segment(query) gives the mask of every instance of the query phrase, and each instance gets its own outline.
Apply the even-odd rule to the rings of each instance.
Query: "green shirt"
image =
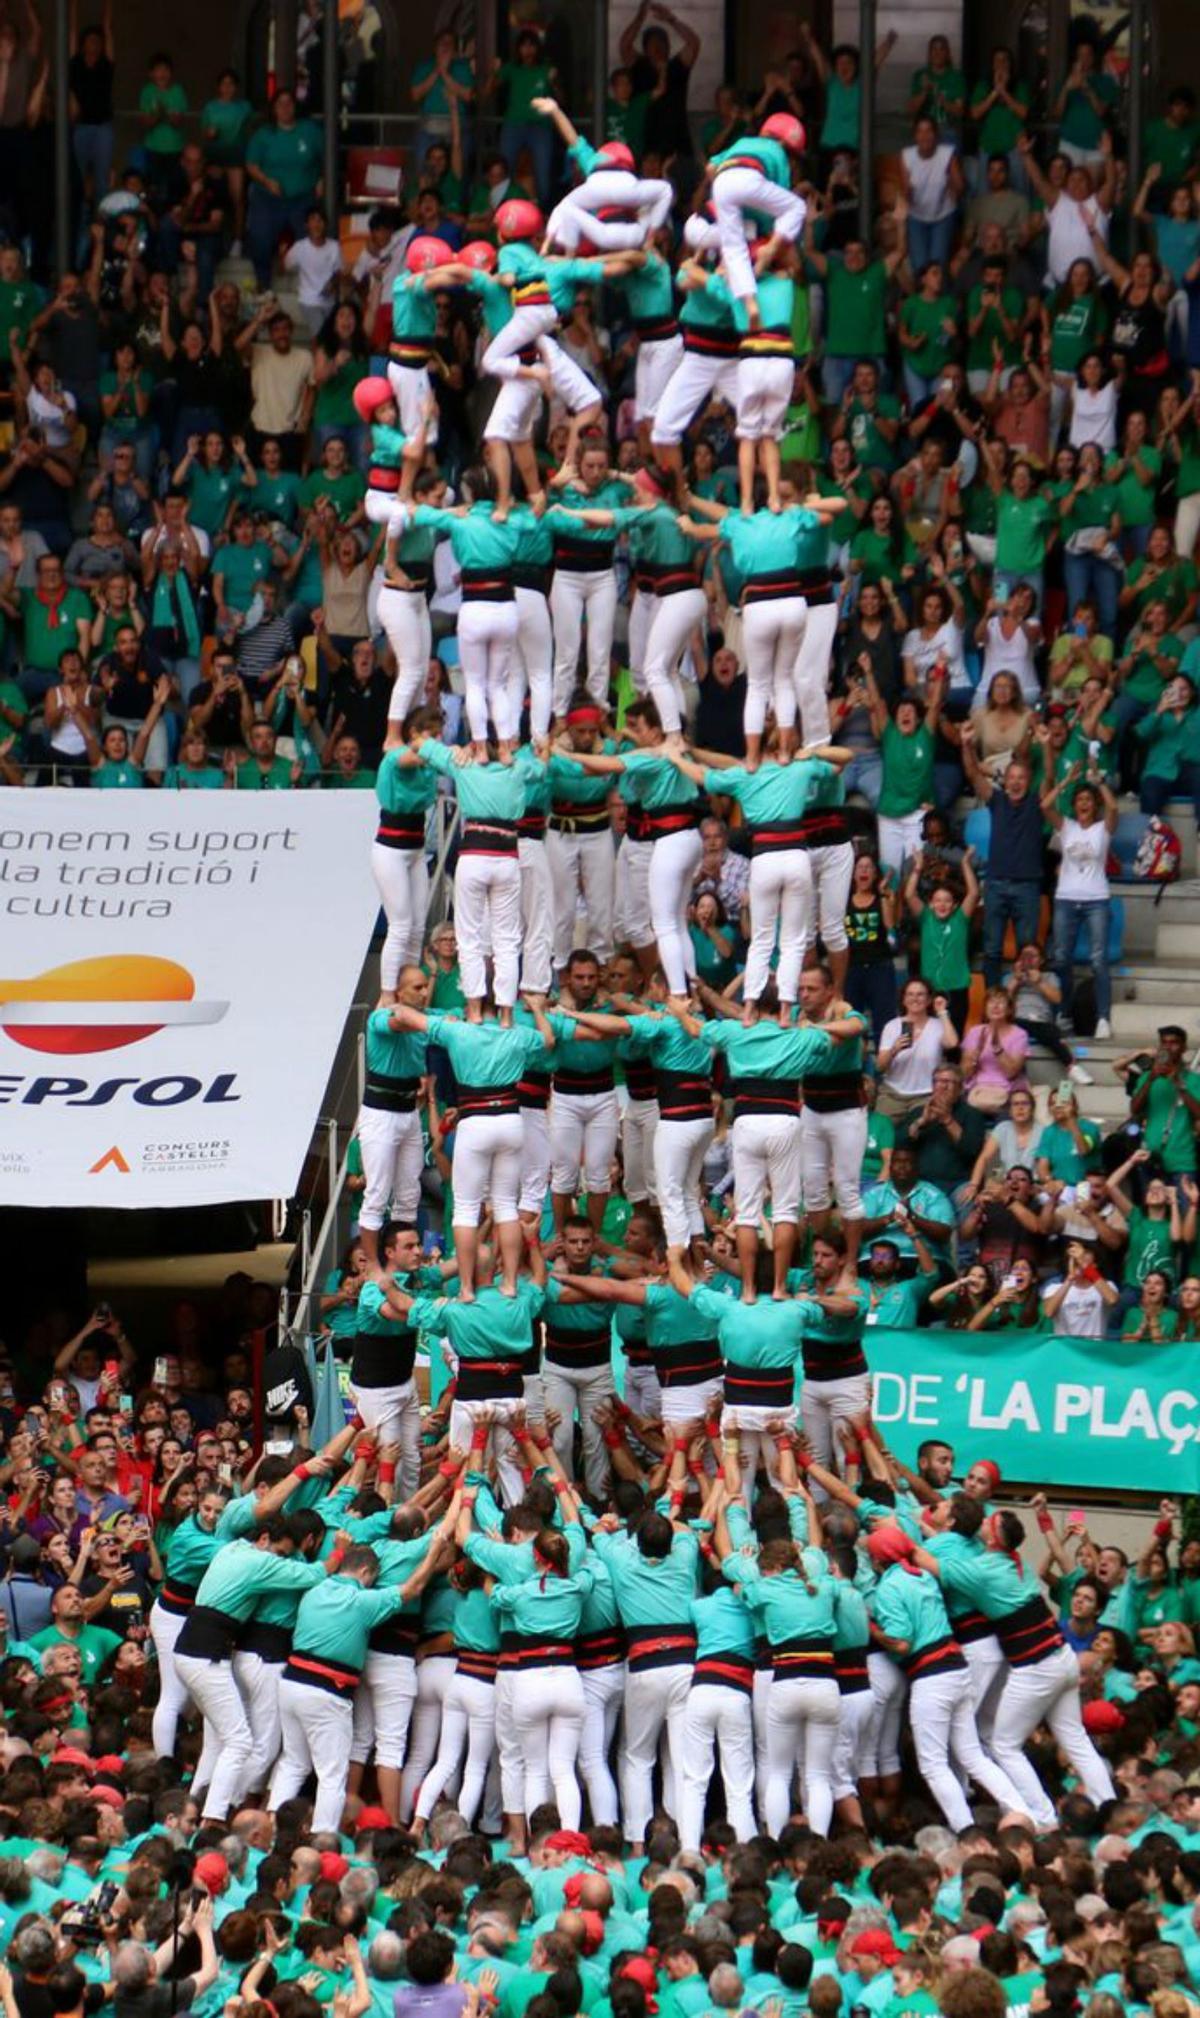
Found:
[[[240,763],[235,775],[235,788],[239,790],[283,790],[292,788],[292,768],[289,759],[276,755],[266,770],[262,768],[257,758],[251,757]]]
[[[915,98],[921,93],[925,94],[920,114],[932,117],[940,128],[948,126],[959,116],[950,110],[951,106],[963,106],[966,98],[966,87],[963,73],[951,65],[938,72],[928,65],[923,65],[913,73],[910,89],[910,97]]]
[[[1150,122],[1146,128],[1144,142],[1144,160],[1146,165],[1159,165],[1162,171],[1162,180],[1176,184],[1184,179],[1200,145],[1200,121],[1191,120],[1178,127],[1164,117]]]
[[[254,114],[252,103],[244,99],[225,100],[217,98],[208,101],[201,110],[202,131],[214,141],[218,151],[227,152],[242,151],[242,143]]]
[[[1074,375],[1085,353],[1096,347],[1107,329],[1108,315],[1103,303],[1096,295],[1086,294],[1068,302],[1067,306],[1053,311],[1051,323],[1051,369],[1057,373]]]
[[[140,769],[130,758],[118,762],[106,758],[97,766],[93,768],[91,776],[93,789],[142,789],[143,777]]]
[[[8,282],[0,281],[0,333],[6,339],[15,330],[24,342],[31,322],[44,304],[43,291],[29,279]]]
[[[1171,1239],[1169,1217],[1152,1219],[1140,1208],[1134,1207],[1128,1222],[1128,1242],[1123,1261],[1122,1277],[1125,1283],[1140,1286],[1151,1271],[1160,1269],[1171,1279],[1175,1279],[1174,1244]],[[1184,1147],[1188,1158],[1181,1168],[1190,1172],[1195,1161],[1190,1139]],[[1164,1167],[1172,1168],[1163,1157]]]
[[[873,407],[866,406],[857,399],[851,401],[846,417],[847,433],[860,466],[878,468],[890,473],[896,467],[897,455],[895,440],[886,438],[876,424],[876,417],[891,421],[900,419],[899,399],[891,393],[877,392]]]
[[[309,511],[319,497],[327,497],[333,505],[339,520],[344,521],[350,517],[365,496],[365,480],[358,471],[351,469],[333,477],[319,468],[302,481],[299,491],[299,503],[302,511]]]
[[[548,123],[546,115],[533,109],[532,100],[536,97],[544,98],[553,94],[552,72],[549,66],[541,63],[526,64],[510,61],[502,64],[497,74],[499,82],[507,89],[504,114],[507,121],[539,125]]]
[[[1046,499],[1035,493],[1020,499],[1005,490],[997,499],[996,528],[997,541],[995,567],[998,572],[1017,574],[1036,573],[1045,566],[1047,531],[1053,521],[1053,509]]]
[[[319,427],[349,427],[359,424],[353,401],[354,389],[369,372],[369,360],[352,356],[334,370],[316,389],[313,412],[313,423]],[[299,478],[292,481],[299,487]]]
[[[233,466],[227,468],[221,465],[211,468],[195,460],[189,469],[187,482],[190,505],[189,515],[191,522],[212,538],[223,528],[231,505],[241,497],[242,483],[240,468]],[[221,557],[215,556],[214,566]]]
[[[933,378],[941,372],[956,346],[956,306],[952,297],[945,294],[930,300],[914,293],[906,298],[900,311],[900,325],[906,334],[922,338],[920,349],[904,349],[904,359],[912,371],[924,378]]]
[[[635,93],[625,104],[609,97],[606,102],[605,125],[605,139],[625,142],[636,157],[640,157],[644,145],[645,129],[651,98],[649,93]]]
[[[857,150],[860,143],[861,84],[858,74],[849,83],[840,78],[835,71],[831,71],[826,82],[825,97],[825,115],[820,135],[820,147],[831,151],[848,149]]]
[[[93,610],[89,597],[80,590],[68,588],[59,603],[48,606],[41,601],[35,589],[22,589],[20,595],[23,623],[23,662],[25,667],[43,671],[57,671],[61,653],[78,647],[78,620],[91,621]]]
[[[284,197],[293,199],[313,196],[322,173],[323,141],[320,128],[311,120],[300,120],[287,129],[271,124],[261,127],[252,135],[247,150],[247,164],[256,168],[268,179],[277,182]]]
[[[292,525],[296,516],[300,479],[295,473],[283,471],[270,475],[260,468],[256,473],[257,481],[251,492],[247,494],[247,500],[255,509],[269,512],[273,518],[288,526]]]
[[[224,772],[219,768],[210,764],[194,768],[178,764],[169,766],[164,775],[164,789],[193,790],[221,790],[224,785]]]
[[[1067,96],[1059,131],[1059,139],[1085,151],[1098,151],[1106,120],[1118,104],[1119,90],[1116,80],[1105,72],[1092,71],[1086,79],[1091,98],[1081,89],[1072,89]],[[1100,113],[1094,109],[1090,98],[1100,101]]]
[[[1008,153],[1015,148],[1025,123],[1001,101],[990,106],[979,125],[976,143],[979,154],[985,157],[994,153]],[[990,78],[976,83],[971,92],[972,116],[977,116],[976,110],[993,92]],[[1008,85],[1009,94],[1017,101],[1027,107],[1030,103],[1029,84],[1021,80]]]
[[[968,988],[972,979],[969,952],[970,922],[960,905],[946,917],[938,917],[927,903],[920,920],[920,974],[935,993]]]
[[[1004,367],[1010,367],[1019,361],[1021,354],[1021,335],[1011,338],[1007,335],[1001,313],[1010,322],[1019,323],[1025,309],[1025,298],[1016,287],[1004,286],[1000,291],[999,305],[984,304],[984,286],[977,285],[969,291],[966,306],[967,328],[983,310],[983,319],[974,335],[968,335],[966,361],[968,371],[991,371],[994,363],[993,345],[997,342],[1002,346]]]
[[[1175,556],[1167,563],[1151,563],[1143,556],[1138,556],[1129,566],[1126,577],[1127,585],[1137,590],[1131,605],[1135,616],[1140,614],[1151,601],[1165,601],[1172,621],[1178,621],[1189,598],[1195,594],[1200,583],[1194,562],[1185,556]],[[1179,642],[1168,635],[1162,642]],[[1126,514],[1122,510],[1122,517],[1127,523]]]
[[[886,316],[887,272],[882,260],[870,261],[862,271],[850,273],[840,255],[830,255],[826,284],[828,322],[826,344],[828,354],[845,357],[882,357],[886,351]]]
[[[1038,1144],[1037,1157],[1046,1159],[1051,1176],[1071,1184],[1080,1183],[1089,1172],[1101,1169],[1100,1151],[1101,1131],[1095,1123],[1079,1118],[1077,1125],[1086,1145],[1085,1151],[1080,1151],[1071,1132],[1054,1122],[1043,1130]]]
[[[1137,451],[1137,460],[1150,474],[1152,480],[1148,485],[1139,478],[1132,457],[1128,461],[1118,452],[1113,452],[1107,457],[1104,468],[1107,485],[1112,490],[1123,527],[1149,525],[1154,522],[1157,481],[1163,467],[1160,450],[1144,442]]]
[[[137,391],[149,395],[152,389],[152,378],[148,371],[138,370],[132,380],[122,385],[115,371],[101,373],[97,387],[102,398],[118,395],[118,404],[104,422],[105,427],[119,436],[132,437],[142,424],[137,411],[136,400]]]
[[[903,818],[933,800],[934,737],[922,723],[912,734],[903,734],[891,719],[884,728],[881,744],[883,767],[883,783],[877,810],[885,818]]]
[[[158,114],[157,121],[145,131],[142,144],[149,151],[162,154],[179,154],[184,146],[184,136],[181,127],[169,121],[168,114],[185,114],[187,110],[187,98],[182,86],[174,81],[162,88],[151,80],[143,86],[139,96],[139,112],[145,115]]]
[[[241,613],[247,611],[260,585],[270,572],[271,557],[269,548],[263,542],[255,541],[247,546],[232,542],[218,551],[213,559],[213,575],[221,577],[224,587],[224,606]]]
[[[1200,1075],[1184,1070],[1178,1080],[1146,1073],[1139,1081],[1135,1092],[1148,1091],[1144,1112],[1145,1146],[1152,1156],[1158,1158],[1169,1174],[1192,1172],[1195,1168],[1195,1129],[1189,1110],[1179,1090],[1181,1084],[1194,1099],[1200,1099]]]
[[[64,1633],[53,1625],[32,1637],[29,1644],[43,1654],[58,1646],[75,1646],[80,1653],[82,1664],[82,1681],[87,1686],[93,1685],[104,1662],[122,1643],[118,1635],[92,1624],[84,1624],[76,1638]]]

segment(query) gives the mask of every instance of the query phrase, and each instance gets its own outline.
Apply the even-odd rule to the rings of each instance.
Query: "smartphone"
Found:
[[[131,1415],[133,1411],[133,1399],[132,1395],[126,1393],[122,1393],[119,1398],[119,1412],[125,1415]]]
[[[913,1026],[910,1019],[904,1018],[901,1021],[902,1034],[911,1041],[913,1031]]]
[[[1005,1275],[1002,1281],[1002,1288],[1006,1290],[1018,1287],[1018,1280],[1014,1273]]]
[[[105,1360],[103,1370],[105,1378],[112,1384],[120,1380],[120,1366],[118,1361],[114,1359]]]
[[[168,1363],[165,1357],[160,1356],[155,1359],[152,1374],[152,1381],[155,1386],[165,1387],[168,1383]]]
[[[96,1305],[94,1315],[96,1320],[102,1324],[107,1322],[111,1317],[112,1313],[111,1308],[107,1302],[102,1302]]]
[[[264,1442],[263,1448],[266,1455],[286,1455],[292,1451],[293,1445],[289,1439],[269,1439]]]

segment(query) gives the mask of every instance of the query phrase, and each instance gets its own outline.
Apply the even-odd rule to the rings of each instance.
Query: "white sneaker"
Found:
[[[1076,1084],[1085,1086],[1094,1084],[1094,1077],[1082,1064],[1075,1062],[1069,1067],[1067,1077]]]
[[[1097,1022],[1094,1034],[1096,1039],[1102,1041],[1111,1039],[1113,1034],[1111,1024],[1108,1018],[1100,1018]]]

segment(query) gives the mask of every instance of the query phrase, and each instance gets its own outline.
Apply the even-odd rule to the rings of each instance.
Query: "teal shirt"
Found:
[[[456,1596],[453,1631],[456,1647],[463,1651],[480,1652],[498,1652],[500,1643],[498,1618],[490,1593],[482,1589],[471,1589]]]
[[[409,1318],[413,1327],[447,1339],[461,1360],[521,1357],[533,1349],[533,1327],[542,1312],[546,1300],[544,1292],[529,1280],[518,1281],[516,1296],[508,1297],[490,1285],[478,1291],[473,1303],[464,1304],[426,1296],[416,1298]]]
[[[799,819],[815,797],[821,777],[833,772],[834,767],[820,760],[811,759],[782,764],[766,761],[752,774],[740,766],[718,770],[707,770],[704,779],[704,790],[733,797],[743,809],[747,828]]]
[[[400,752],[390,751],[384,755],[376,774],[375,789],[382,811],[404,815],[423,815],[438,796],[438,782],[435,770],[426,766],[424,760],[419,768],[400,761]]]
[[[690,1625],[692,1600],[695,1596],[699,1549],[696,1536],[689,1531],[675,1531],[668,1556],[654,1560],[644,1557],[633,1538],[626,1533],[599,1531],[593,1537],[593,1549],[609,1569],[623,1625],[634,1628],[661,1625]]]
[[[314,195],[322,173],[323,143],[321,130],[312,120],[299,120],[288,130],[271,124],[261,127],[252,135],[247,148],[247,163],[256,167],[268,178],[279,183],[283,197],[293,199]]]
[[[613,781],[610,775],[589,772],[567,755],[555,752],[549,759],[546,766],[552,801],[562,803],[567,816],[574,808],[600,808],[606,803]],[[607,739],[601,746],[600,754],[615,755],[615,745]]]
[[[165,1556],[165,1584],[173,1590],[189,1592],[198,1588],[207,1569],[221,1547],[223,1539],[216,1530],[208,1531],[200,1526],[193,1513],[183,1519],[174,1531]]]
[[[392,308],[393,340],[397,342],[432,343],[436,331],[437,311],[434,293],[425,283],[425,276],[404,273],[397,277],[393,287]]]
[[[614,284],[624,295],[636,328],[639,323],[657,323],[674,318],[674,278],[671,268],[657,251],[649,250],[643,266],[619,277]]]
[[[465,517],[458,516],[454,511],[422,504],[416,507],[412,516],[414,526],[429,528],[443,533],[448,537],[455,559],[464,571],[489,570],[504,574],[511,570],[515,558],[516,534],[507,522],[496,522],[490,501],[473,504]]]
[[[545,1047],[538,1030],[515,1025],[507,1030],[492,1022],[477,1025],[454,1019],[435,1010],[427,1016],[428,1041],[442,1046],[446,1051],[457,1079],[467,1086],[505,1089],[517,1085],[526,1066],[535,1061],[544,1063]]]
[[[950,1637],[949,1620],[939,1584],[933,1576],[922,1570],[913,1575],[906,1566],[898,1564],[886,1569],[868,1600],[868,1608],[876,1624],[888,1637],[908,1642],[908,1658]]]
[[[694,1289],[688,1301],[693,1309],[713,1323],[725,1361],[732,1367],[790,1369],[797,1365],[803,1336],[812,1332],[824,1313],[818,1305],[803,1297],[780,1301],[761,1299],[749,1305],[703,1285]]]
[[[355,1581],[337,1574],[327,1577],[321,1572],[320,1586],[309,1591],[299,1605],[293,1632],[295,1650],[361,1673],[365,1663],[372,1630],[401,1609],[402,1599],[399,1588],[365,1589]]]
[[[425,1072],[428,1039],[420,1033],[394,1030],[391,1026],[389,1008],[374,1010],[367,1019],[365,1057],[368,1084],[376,1075],[416,1083]]]
[[[827,1643],[831,1655],[835,1629],[834,1600],[834,1579],[826,1573],[808,1577],[807,1583],[796,1571],[787,1570],[774,1575],[764,1575],[755,1556],[739,1553],[726,1558],[721,1568],[728,1581],[739,1585],[769,1644],[776,1649],[795,1639]],[[831,1661],[830,1678],[834,1675]]]
[[[204,765],[197,768],[176,764],[168,767],[164,775],[164,789],[189,790],[220,790],[224,788],[225,779],[222,771],[214,765]]]
[[[532,774],[530,766],[503,765],[497,762],[456,764],[448,747],[434,740],[427,740],[420,747],[421,762],[452,781],[464,819],[510,823],[518,822],[526,808],[528,781]]]
[[[245,1539],[237,1539],[220,1548],[205,1572],[197,1594],[197,1603],[242,1623],[248,1621],[261,1597],[277,1591],[307,1591],[326,1579],[321,1565],[298,1558],[286,1558],[273,1555]]]
[[[725,165],[750,161],[757,163],[766,179],[786,189],[791,187],[791,163],[787,151],[780,142],[760,136],[739,141],[710,159],[709,168],[714,179]]]
[[[571,1642],[579,1633],[584,1594],[590,1586],[591,1572],[585,1563],[573,1576],[562,1577],[538,1573],[518,1585],[497,1585],[492,1594],[492,1603],[501,1615],[502,1630],[510,1630],[524,1636]]]
[[[739,578],[744,582],[771,575],[798,575],[799,570],[826,564],[828,536],[820,516],[799,506],[791,506],[777,514],[764,510],[751,514],[729,511],[721,521],[721,537],[729,548]]]
[[[710,1595],[692,1600],[691,1616],[697,1637],[697,1661],[732,1654],[752,1659],[755,1652],[755,1630],[753,1621],[744,1601],[734,1590],[723,1588]]]
[[[834,1051],[834,1040],[814,1026],[791,1026],[785,1029],[772,1022],[763,1021],[750,1025],[728,1020],[708,1022],[704,1027],[705,1042],[725,1056],[730,1078],[798,1080]]]
[[[461,284],[478,297],[484,326],[489,337],[496,337],[512,318],[512,296],[509,287],[490,273],[473,269]]]
[[[140,768],[128,758],[119,762],[106,759],[91,772],[92,789],[142,789],[144,781]]]
[[[213,573],[223,579],[225,607],[243,613],[248,609],[260,585],[271,571],[271,552],[264,543],[256,541],[246,547],[231,542],[214,556]]]
[[[631,1035],[628,1041],[638,1053],[648,1056],[658,1069],[666,1073],[709,1076],[711,1069],[711,1054],[703,1038],[694,1037],[672,1017],[657,1018],[650,1015],[633,1015],[628,1018]]]
[[[622,760],[637,802],[650,811],[692,803],[700,797],[699,789],[691,779],[686,777],[665,757],[652,750],[623,751]]]
[[[616,527],[590,525],[579,519],[570,517],[566,513],[588,510],[617,512],[628,505],[631,485],[624,479],[611,479],[599,484],[593,492],[569,483],[558,494],[556,504],[550,506],[545,515],[550,520],[555,537],[556,556],[560,555],[565,543],[572,547],[583,545],[602,554],[612,552],[617,535]],[[559,565],[569,567],[570,561],[559,559]]]

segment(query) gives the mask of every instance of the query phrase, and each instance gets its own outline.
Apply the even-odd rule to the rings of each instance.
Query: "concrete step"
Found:
[[[1183,965],[1175,966],[1165,964],[1161,971],[1143,968],[1136,970],[1116,969],[1113,975],[1114,1000],[1125,1004],[1136,1002],[1156,1011],[1164,1007],[1200,1004],[1200,967]],[[1194,944],[1200,939],[1200,928],[1188,928]]]

